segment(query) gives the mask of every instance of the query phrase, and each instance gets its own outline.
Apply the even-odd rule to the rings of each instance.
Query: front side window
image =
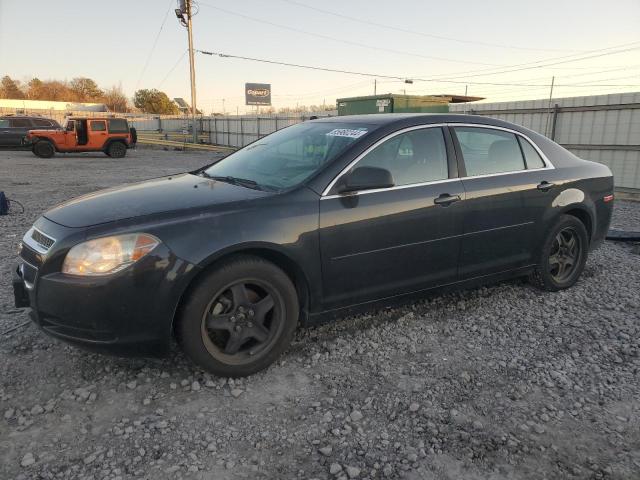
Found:
[[[374,125],[339,122],[306,122],[280,130],[253,143],[224,158],[204,171],[204,176],[248,180],[258,188],[280,191],[298,185],[332,161],[347,148],[375,129]]]
[[[33,121],[36,127],[49,127],[53,126],[52,122],[47,120],[39,119],[33,119]]]
[[[9,120],[4,119],[0,119],[0,128],[9,128],[10,126]]]
[[[407,185],[447,179],[448,175],[447,153],[442,129],[434,127],[415,130],[397,135],[379,145],[367,154],[356,164],[354,168],[365,166],[383,168],[390,171],[396,186]]]
[[[522,153],[515,134],[495,129],[474,127],[455,127],[454,130],[461,148],[467,176],[474,176],[525,170],[525,165]]]
[[[73,120],[67,120],[66,124],[65,125],[65,130],[71,132],[73,132],[75,129],[75,121]]]
[[[106,131],[106,123],[103,121],[92,121],[90,127],[92,132],[93,131]]]

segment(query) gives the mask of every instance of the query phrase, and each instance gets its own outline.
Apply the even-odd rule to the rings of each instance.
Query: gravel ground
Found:
[[[120,359],[86,353],[44,336],[32,324],[0,337],[0,478],[162,479],[309,478],[325,479],[382,478],[432,479],[636,479],[640,477],[640,291],[640,258],[629,245],[607,243],[591,256],[579,285],[561,293],[543,293],[519,281],[430,298],[398,308],[387,309],[300,331],[287,355],[266,371],[242,380],[215,378],[195,368],[177,351],[165,360]],[[0,152],[0,189],[26,206],[26,214],[0,218],[0,331],[27,321],[27,313],[13,308],[8,269],[21,236],[42,211],[62,201],[99,188],[193,168],[209,162],[210,155],[137,150],[123,161],[88,155],[37,159],[29,153]],[[640,203],[617,202],[614,225],[640,229]]]

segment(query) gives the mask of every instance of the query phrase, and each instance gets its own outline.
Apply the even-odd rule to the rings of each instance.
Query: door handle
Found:
[[[538,184],[536,188],[541,191],[545,192],[549,190],[556,185],[553,185],[555,184],[545,181],[543,181],[539,184]]]
[[[451,204],[460,200],[461,200],[460,196],[459,195],[455,195],[453,196],[447,193],[444,193],[434,199],[434,204],[442,206],[447,206]]]

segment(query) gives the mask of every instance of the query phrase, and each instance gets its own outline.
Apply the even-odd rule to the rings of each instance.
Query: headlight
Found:
[[[147,234],[127,234],[100,238],[81,243],[75,246],[67,253],[62,269],[63,273],[86,276],[95,276],[111,274],[121,270],[134,263],[153,250],[161,242],[156,238]]]

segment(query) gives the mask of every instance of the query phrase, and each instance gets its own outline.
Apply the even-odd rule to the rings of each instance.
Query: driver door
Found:
[[[395,182],[393,187],[338,194],[333,187],[320,201],[320,243],[323,278],[324,308],[330,309],[437,286],[455,281],[457,276],[464,198],[464,189],[457,175],[450,138],[442,128],[425,126],[407,129],[393,134],[372,146],[343,175],[361,166],[383,168],[390,171]]]
[[[75,120],[67,120],[65,124],[64,131],[63,142],[65,148],[75,147],[77,142],[76,137]]]

